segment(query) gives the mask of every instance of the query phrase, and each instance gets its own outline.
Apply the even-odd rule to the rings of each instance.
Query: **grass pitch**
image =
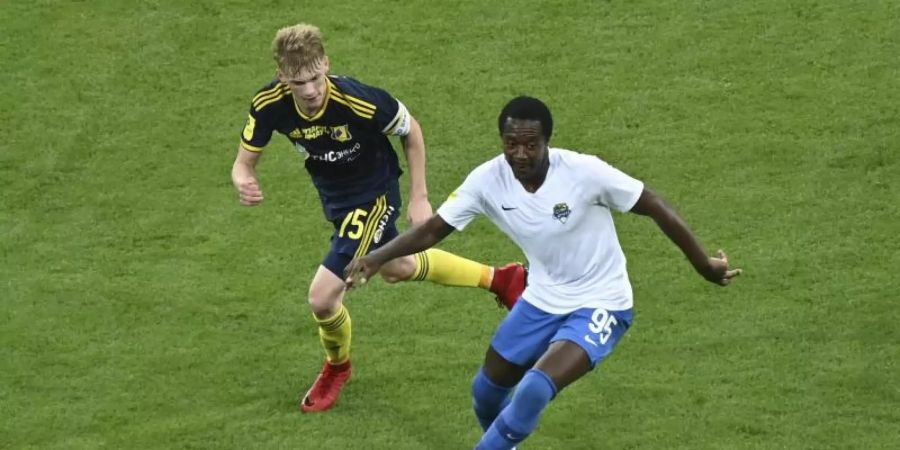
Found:
[[[330,231],[301,162],[282,138],[273,139],[259,169],[267,203],[256,209],[239,207],[228,176],[250,97],[273,73],[268,44],[277,28],[304,20],[321,26],[335,71],[387,89],[404,102],[424,126],[429,155],[429,188],[435,208],[474,166],[500,152],[494,118],[512,95],[531,94],[547,101],[557,121],[553,145],[597,154],[658,190],[678,208],[711,251],[723,247],[746,274],[725,290],[704,283],[649,220],[623,215],[616,218],[635,290],[636,323],[609,361],[555,399],[523,449],[892,449],[900,443],[900,338],[897,279],[900,182],[900,5],[891,1],[522,1],[507,5],[484,2],[199,2],[10,1],[0,7],[0,176],[5,184],[0,199],[0,447],[13,449],[232,448],[460,449],[473,447],[480,434],[470,409],[469,382],[502,315],[485,292],[417,284],[392,286],[374,282],[348,300],[354,323],[354,376],[334,411],[301,416],[295,402],[321,365],[322,355],[305,299],[308,283],[327,246]],[[519,251],[484,219],[447,241],[444,248],[491,264],[521,259]]]

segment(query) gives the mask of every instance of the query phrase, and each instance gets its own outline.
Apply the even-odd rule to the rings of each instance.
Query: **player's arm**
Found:
[[[242,143],[238,148],[238,152],[232,168],[231,174],[233,183],[239,194],[240,203],[246,206],[254,206],[260,204],[263,200],[263,195],[257,179],[255,167],[262,153],[247,150]]]
[[[456,230],[438,214],[434,214],[430,219],[408,230],[382,247],[361,258],[355,259],[345,268],[345,276],[348,290],[363,284],[380,269],[384,263],[393,259],[423,251],[432,247]]]
[[[264,108],[284,96],[289,94],[288,87],[278,84],[271,84],[259,91],[250,106],[246,123],[241,133],[238,150],[231,172],[233,184],[239,193],[240,203],[246,206],[257,206],[263,201],[263,196],[256,173],[256,166],[261,156],[263,149],[271,139],[274,130],[272,112],[272,107]]]
[[[741,273],[741,269],[729,269],[727,257],[722,250],[718,250],[718,257],[709,257],[697,238],[674,208],[653,191],[645,187],[637,201],[630,211],[634,213],[652,218],[660,228],[684,254],[698,273],[709,281],[722,285],[727,285],[731,279]]]
[[[409,204],[407,218],[410,223],[414,225],[421,223],[433,215],[432,208],[428,200],[428,195],[426,179],[426,158],[424,138],[422,129],[414,117],[410,116],[409,133],[401,137],[401,142],[407,162],[410,179],[410,185]]]

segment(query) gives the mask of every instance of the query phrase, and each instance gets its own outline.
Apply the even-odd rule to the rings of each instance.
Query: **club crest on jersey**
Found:
[[[564,202],[558,203],[554,206],[553,214],[554,218],[558,220],[562,223],[566,223],[571,212],[569,206]]]
[[[352,138],[347,125],[346,124],[331,128],[331,138],[336,141],[341,142],[346,142]]]

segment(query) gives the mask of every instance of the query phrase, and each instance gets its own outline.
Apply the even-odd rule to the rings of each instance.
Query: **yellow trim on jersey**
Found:
[[[245,150],[256,153],[262,152],[263,148],[254,146],[247,143],[242,140],[240,144]]]
[[[345,99],[344,95],[339,92],[335,90],[331,92],[334,100],[337,102],[346,106],[350,109],[357,115],[364,118],[368,119],[372,119],[374,114],[374,110],[368,110],[356,105]]]
[[[370,109],[374,113],[376,106],[361,99],[352,96],[346,93],[341,93],[346,99],[354,103],[359,106],[363,109]]]
[[[369,114],[374,114],[376,107],[371,104],[358,99],[347,94],[342,92],[338,91],[336,87],[332,87],[333,94],[338,97],[347,102],[349,106],[356,110]]]
[[[264,100],[261,99],[259,104],[255,106],[256,111],[260,111],[266,106],[275,102],[282,100],[286,96],[291,94],[290,89],[285,86],[285,89],[279,92],[272,97],[268,97]]]
[[[278,90],[287,86],[281,83],[276,83],[273,87],[267,90],[260,92],[253,98],[252,103],[254,104],[264,96],[268,96],[274,93]]]
[[[255,95],[251,103],[256,103],[260,98],[271,94],[280,89],[280,83],[276,83],[273,87],[267,90],[263,91],[260,92]]]
[[[363,118],[368,119],[373,119],[373,114],[367,114],[357,109],[349,103],[335,96],[333,99],[337,102],[346,106],[353,112],[357,115]]]
[[[373,208],[368,217],[367,223],[361,240],[359,246],[356,251],[354,257],[360,257],[367,254],[379,222],[387,207],[386,195],[378,197]]]
[[[289,87],[280,83],[275,89],[266,91],[253,99],[253,108],[258,111],[262,109],[265,105],[283,98],[285,95],[290,93]]]

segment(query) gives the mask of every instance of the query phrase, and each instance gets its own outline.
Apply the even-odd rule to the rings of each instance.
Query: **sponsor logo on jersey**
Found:
[[[303,137],[304,136],[303,132],[300,129],[296,128],[288,134],[291,139],[299,139]]]
[[[566,223],[571,212],[569,206],[564,202],[560,203],[557,203],[554,207],[553,213],[553,217],[558,220],[562,223]]]
[[[307,140],[312,140],[317,138],[325,134],[330,132],[329,127],[320,125],[308,127],[301,130],[302,134],[302,137]]]
[[[358,141],[352,147],[343,149],[329,151],[319,154],[311,154],[310,156],[314,161],[337,162],[349,162],[354,160],[359,157],[361,145]]]

